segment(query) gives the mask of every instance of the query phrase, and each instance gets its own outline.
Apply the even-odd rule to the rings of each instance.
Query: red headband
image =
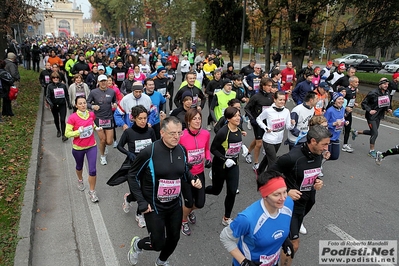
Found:
[[[278,189],[285,187],[286,187],[286,182],[285,184],[284,178],[280,177],[276,177],[278,178],[273,178],[266,183],[266,184],[261,187],[260,188],[259,190],[263,198],[267,197],[269,195]]]

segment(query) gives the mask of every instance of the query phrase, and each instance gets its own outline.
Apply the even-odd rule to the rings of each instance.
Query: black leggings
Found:
[[[162,261],[166,261],[169,257],[174,251],[178,243],[180,237],[180,233],[182,217],[182,206],[178,203],[172,206],[167,210],[158,212],[154,211],[144,214],[147,229],[149,236],[142,239],[138,242],[138,247],[141,249],[148,250],[161,251],[159,258]]]
[[[173,110],[173,103],[174,87],[174,82],[170,82],[168,85],[167,90],[170,96],[169,100],[168,98],[169,104],[169,111]]]
[[[195,176],[197,176],[200,179],[202,184],[202,188],[198,189],[192,186],[191,183],[183,182],[181,184],[185,207],[189,208],[193,208],[194,204],[199,209],[203,207],[205,203],[205,179],[204,172],[203,172]]]
[[[392,155],[399,154],[399,148],[397,147],[390,149],[382,153],[382,154],[384,157]]]
[[[277,158],[277,153],[281,145],[281,143],[277,144],[270,144],[263,141],[263,146],[265,150],[266,155],[263,158],[259,166],[258,170],[258,174],[259,174],[265,171],[265,170],[268,165],[271,166],[276,162]]]
[[[348,141],[351,129],[352,121],[352,112],[350,112],[350,114],[349,112],[345,118],[346,121],[349,121],[348,125],[345,124],[344,129],[344,144],[348,144]]]
[[[330,156],[329,160],[337,160],[339,158],[340,152],[340,144],[339,139],[337,140],[330,140],[330,142],[328,148],[329,151],[331,155]]]
[[[209,112],[207,120],[207,125],[211,125],[212,123],[213,121],[214,123],[211,113],[211,109],[210,109],[212,101],[213,101],[213,97],[214,97],[213,95],[209,95],[208,98],[208,108]]]
[[[57,131],[61,131],[62,135],[63,136],[65,132],[66,125],[65,121],[67,108],[66,109],[66,104],[62,104],[64,105],[54,105],[52,109],[51,107],[51,111],[53,115],[54,121],[54,123],[57,129]],[[60,127],[60,123],[61,125],[61,130]]]
[[[225,208],[225,212],[224,216],[227,218],[231,218],[231,213],[235,202],[236,194],[237,189],[239,184],[239,169],[238,165],[233,165],[232,167],[228,168],[224,166],[224,161],[216,158],[214,158],[212,165],[212,185],[205,188],[206,194],[219,195],[223,188],[224,181],[226,181],[226,195],[224,203]]]
[[[370,130],[364,130],[363,133],[365,135],[370,135],[370,144],[375,144],[375,142],[378,136],[378,130],[380,123],[380,119],[376,119],[378,120],[372,120],[374,121],[367,120],[367,122],[369,126]]]

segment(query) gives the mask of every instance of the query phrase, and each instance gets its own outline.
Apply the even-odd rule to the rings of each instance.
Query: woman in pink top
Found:
[[[202,122],[202,115],[200,111],[195,108],[191,108],[186,112],[185,119],[187,127],[183,132],[179,143],[187,149],[188,163],[192,167],[190,171],[193,175],[199,178],[203,184],[205,184],[204,168],[210,168],[212,164],[211,162],[210,147],[210,134],[208,131],[201,128]],[[205,203],[205,192],[204,187],[201,189],[195,189],[189,184],[186,186],[183,181],[181,186],[182,192],[184,198],[183,215],[181,231],[184,235],[190,235],[191,231],[188,222],[192,224],[196,224],[196,217],[193,211],[195,209],[199,209],[203,207]]]
[[[146,80],[146,76],[145,74],[140,72],[140,68],[137,64],[134,68],[134,81],[139,81],[143,83],[144,83],[145,78]]]
[[[72,153],[75,159],[76,165],[76,172],[78,179],[78,189],[82,191],[85,189],[82,174],[85,154],[87,159],[89,168],[89,175],[88,180],[90,187],[89,196],[92,202],[98,202],[98,198],[95,191],[96,179],[96,167],[97,147],[93,129],[102,130],[101,128],[95,128],[95,124],[94,121],[95,117],[94,113],[87,110],[87,103],[85,97],[81,96],[78,96],[75,101],[75,106],[77,107],[77,111],[69,116],[66,126],[65,135],[68,139],[73,137],[73,146]]]

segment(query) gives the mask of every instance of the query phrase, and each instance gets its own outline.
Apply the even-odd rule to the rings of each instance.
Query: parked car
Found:
[[[355,62],[357,60],[367,59],[368,57],[367,55],[359,54],[349,54],[335,59],[335,62],[339,64],[342,63],[343,63],[348,66]]]
[[[385,69],[386,71],[391,73],[398,72],[399,72],[398,69],[399,71],[399,62],[397,63],[389,64],[384,67],[384,71]]]
[[[383,67],[385,68],[386,65],[393,64],[399,64],[399,58],[394,59],[396,60],[382,62]]]
[[[378,73],[382,68],[383,70],[382,63],[377,59],[373,59],[367,58],[369,59],[357,60],[348,66],[356,68],[357,72],[359,70],[368,72],[373,71],[371,72]]]

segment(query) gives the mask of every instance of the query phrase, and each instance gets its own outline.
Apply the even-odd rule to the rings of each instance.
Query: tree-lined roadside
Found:
[[[0,124],[0,163],[1,167],[0,176],[0,265],[13,265],[14,255],[18,241],[17,236],[23,192],[25,185],[31,153],[32,140],[36,121],[40,94],[40,85],[38,79],[38,73],[20,68],[21,82],[16,106],[13,106],[14,117],[9,118],[3,117],[4,122]]]

